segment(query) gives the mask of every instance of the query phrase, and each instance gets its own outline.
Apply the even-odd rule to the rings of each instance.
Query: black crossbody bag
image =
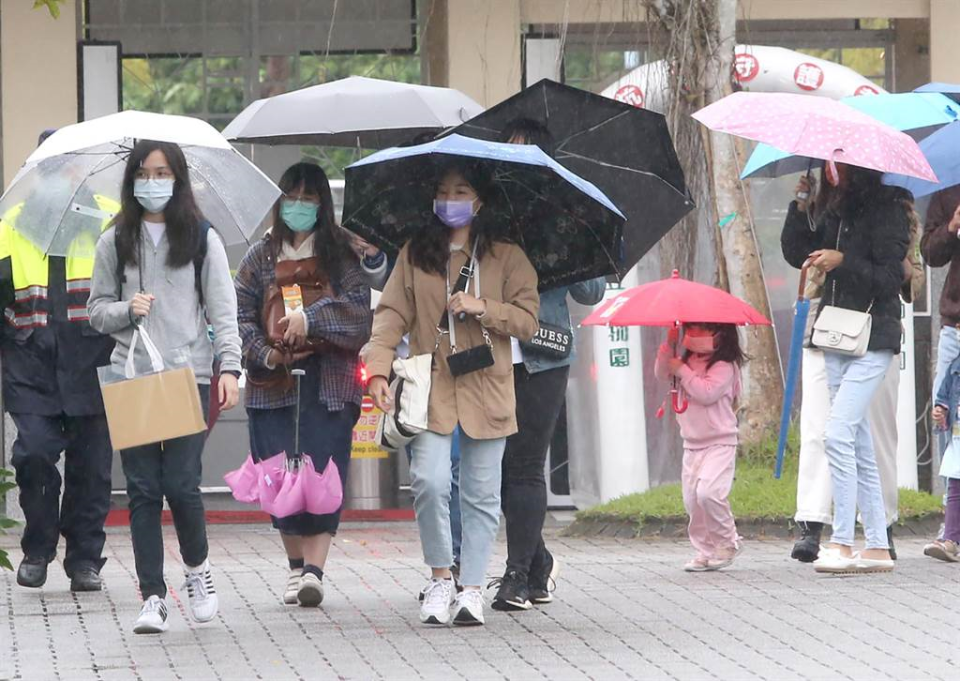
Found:
[[[457,377],[490,367],[496,364],[492,349],[492,341],[486,329],[481,324],[481,330],[485,344],[457,352],[455,330],[451,312],[447,310],[442,315],[438,325],[438,332],[442,333],[446,332],[450,333],[451,353],[446,359],[452,376]],[[479,267],[475,256],[476,244],[474,244],[474,252],[468,265],[462,267],[457,281],[452,290],[449,287],[449,271],[446,280],[448,291],[448,303],[453,294],[466,291],[471,278],[474,282],[475,296],[479,299],[480,295],[479,286]]]

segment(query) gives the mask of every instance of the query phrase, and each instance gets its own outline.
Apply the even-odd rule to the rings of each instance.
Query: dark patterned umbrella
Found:
[[[637,108],[596,94],[544,79],[456,128],[453,133],[488,140],[499,140],[502,131],[515,119],[525,118],[544,123],[555,141],[554,157],[565,167],[597,186],[617,205],[628,219],[623,231],[624,253],[618,274],[623,275],[695,206],[686,189],[684,177],[664,116],[651,111]]]
[[[497,196],[483,208],[494,211],[496,221],[523,249],[537,271],[541,290],[611,274],[621,274],[623,214],[598,188],[568,170],[535,146],[504,144],[451,135],[442,139],[416,146],[383,150],[347,167],[343,215],[344,227],[393,255],[418,230],[435,219],[431,208],[439,170],[456,158],[483,165],[491,173]]]

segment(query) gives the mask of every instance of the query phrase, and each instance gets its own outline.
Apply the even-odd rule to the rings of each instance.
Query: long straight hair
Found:
[[[492,179],[489,172],[477,163],[458,161],[441,166],[437,175],[437,186],[447,173],[452,171],[459,172],[476,192],[480,200],[483,204],[470,225],[471,238],[477,241],[475,255],[478,262],[490,251],[495,241],[507,241],[507,237],[498,230],[492,204],[495,198]],[[444,276],[450,256],[450,229],[435,214],[430,221],[411,238],[409,251],[412,264],[423,271]]]
[[[332,194],[328,178],[320,166],[314,163],[300,162],[289,167],[280,178],[278,185],[284,196],[300,188],[305,193],[316,194],[320,201],[317,218],[313,231],[314,235],[314,252],[323,270],[332,281],[338,281],[342,273],[344,260],[354,259],[336,222]],[[273,206],[273,226],[271,232],[271,245],[274,258],[278,256],[284,243],[292,244],[296,235],[283,220],[281,216],[281,204],[283,200],[282,195]]]
[[[141,140],[135,144],[127,159],[121,191],[121,209],[112,222],[116,228],[116,241],[121,267],[128,263],[137,263],[144,209],[134,195],[135,174],[149,155],[156,150],[162,152],[174,176],[174,186],[173,195],[163,212],[166,225],[166,235],[170,244],[167,265],[172,268],[181,268],[193,262],[200,250],[200,227],[203,217],[197,205],[192,189],[187,161],[180,147],[172,143],[147,140]]]

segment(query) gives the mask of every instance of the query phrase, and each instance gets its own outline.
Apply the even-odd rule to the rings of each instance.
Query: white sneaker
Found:
[[[168,629],[167,618],[168,614],[165,600],[155,595],[144,602],[142,608],[133,628],[134,634],[145,634],[162,633]]]
[[[484,599],[481,591],[477,589],[467,589],[457,594],[454,608],[455,612],[453,619],[454,624],[464,626],[482,625],[485,623],[483,611],[484,605]]]
[[[454,584],[452,579],[431,579],[423,591],[423,599],[420,610],[420,619],[423,624],[446,625],[450,620],[450,606],[454,602],[455,592]]]
[[[819,573],[834,574],[856,574],[858,565],[859,556],[855,553],[848,557],[842,555],[838,549],[821,546],[817,560],[813,563],[815,571]]]
[[[296,596],[296,602],[302,607],[318,607],[324,599],[324,593],[322,581],[314,574],[309,572],[304,574],[299,578]]]
[[[182,588],[187,591],[189,608],[192,618],[197,622],[202,623],[211,621],[216,615],[218,611],[218,598],[213,582],[209,561],[204,561],[203,565],[193,568],[187,567],[185,574],[185,581]]]
[[[302,570],[298,569],[290,569],[286,585],[282,597],[283,604],[288,605],[295,605],[298,603],[297,594]]]

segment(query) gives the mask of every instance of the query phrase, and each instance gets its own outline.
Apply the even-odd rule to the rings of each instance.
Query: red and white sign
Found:
[[[362,398],[361,409],[363,413],[369,413],[373,411],[375,407],[373,399],[369,396],[365,396]]]
[[[814,91],[820,89],[824,81],[824,72],[822,68],[815,63],[805,62],[798,65],[794,72],[794,81],[799,88],[806,91]]]
[[[759,62],[754,55],[747,53],[739,53],[735,55],[735,76],[738,82],[744,83],[752,80],[759,74]]]
[[[621,87],[615,92],[614,99],[617,101],[623,102],[638,108],[644,108],[644,94],[639,86],[630,84]]]
[[[873,95],[881,94],[880,93],[879,89],[871,85],[862,85],[856,89],[853,96]]]

